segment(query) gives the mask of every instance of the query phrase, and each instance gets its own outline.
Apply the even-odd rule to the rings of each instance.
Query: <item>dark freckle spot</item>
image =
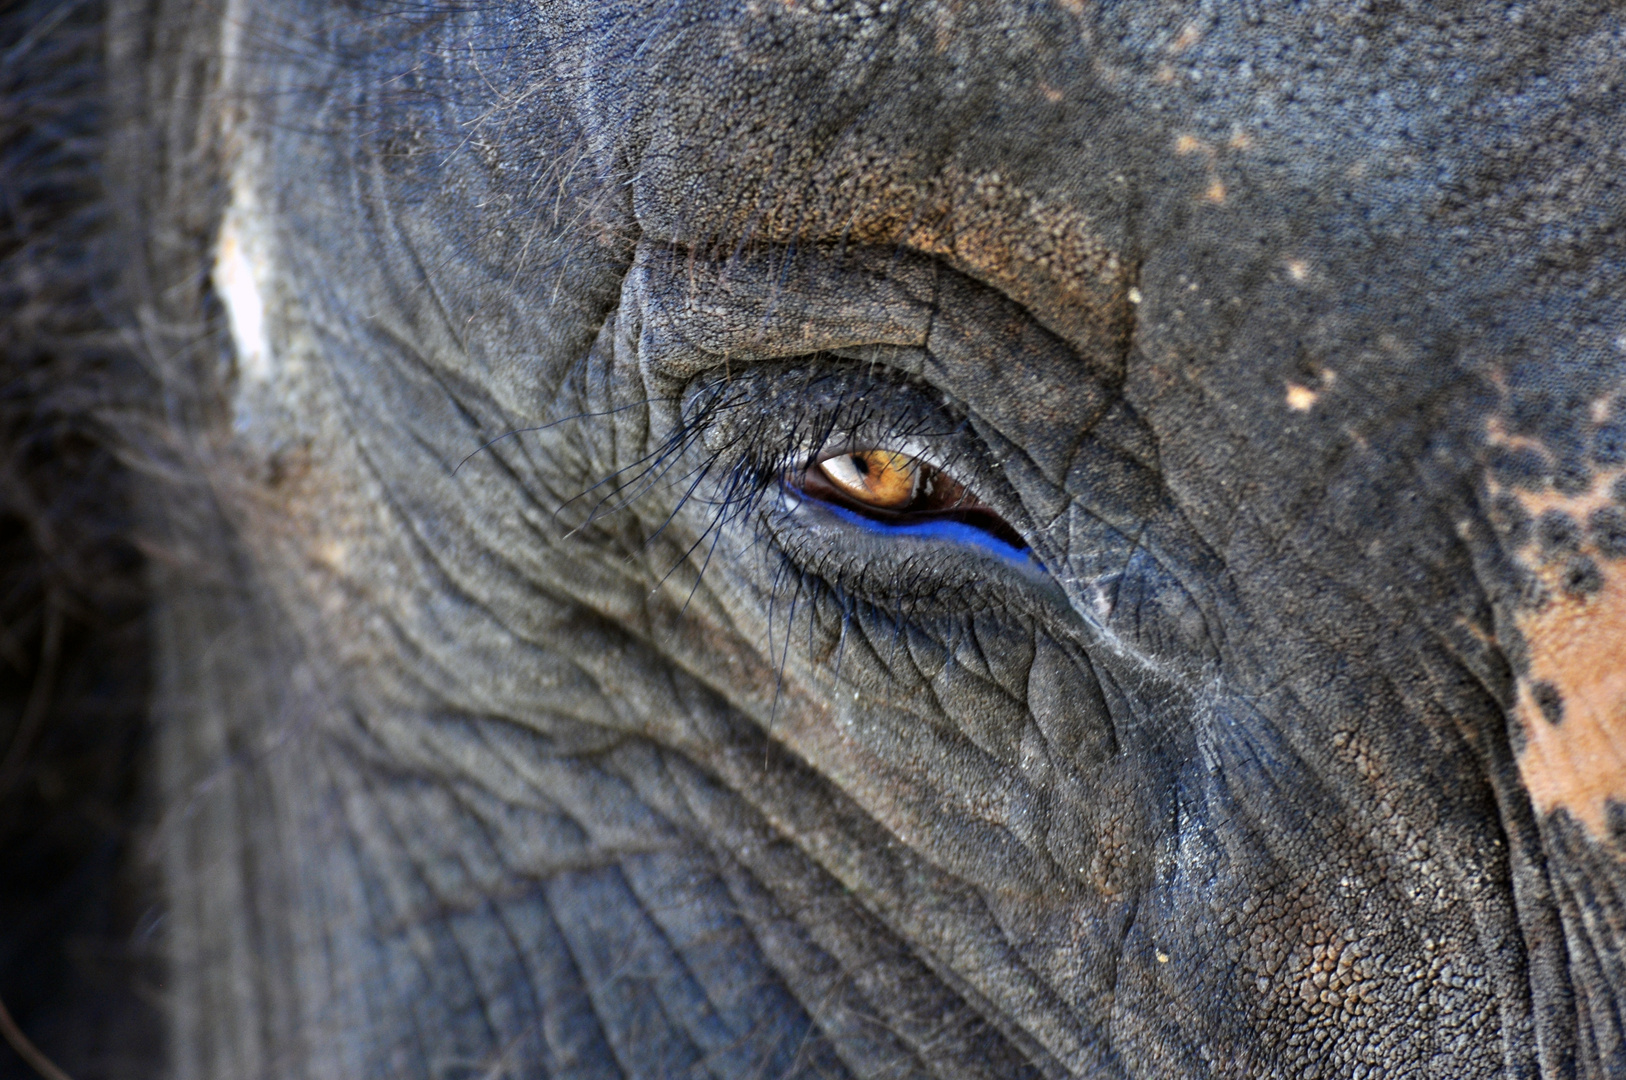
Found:
[[[1617,558],[1626,557],[1626,512],[1614,507],[1604,507],[1593,512],[1589,519],[1589,527],[1592,541],[1599,554],[1607,558]]]
[[[1624,504],[1626,504],[1626,475],[1622,475],[1616,479],[1611,489],[1611,495],[1614,501]]]
[[[1518,498],[1508,493],[1503,493],[1495,498],[1491,506],[1491,511],[1494,521],[1511,548],[1521,547],[1529,540],[1531,528],[1531,518]]]
[[[1532,696],[1547,721],[1555,726],[1561,723],[1564,709],[1562,695],[1553,684],[1546,682],[1537,682],[1531,688]]]
[[[1514,448],[1498,447],[1492,453],[1489,465],[1492,475],[1501,483],[1508,486],[1530,490],[1539,490],[1548,483],[1551,471],[1545,457],[1530,448]]]
[[[1598,592],[1603,587],[1603,577],[1594,561],[1590,558],[1582,556],[1570,560],[1563,571],[1561,582],[1564,592],[1571,597],[1584,597]]]
[[[1545,586],[1534,573],[1523,572],[1518,575],[1515,584],[1514,605],[1525,610],[1539,610],[1547,604],[1549,597]]]
[[[1547,510],[1537,521],[1536,533],[1539,542],[1544,552],[1572,552],[1579,549],[1581,538],[1581,528],[1570,515],[1560,510]]]
[[[1609,831],[1616,845],[1626,845],[1626,804],[1612,797],[1607,799],[1605,813]]]
[[[1616,418],[1602,425],[1594,434],[1592,442],[1592,458],[1601,464],[1614,465],[1626,463],[1626,419]]]
[[[1577,495],[1589,489],[1592,481],[1590,470],[1578,463],[1567,463],[1558,470],[1553,479],[1554,488],[1564,495]]]

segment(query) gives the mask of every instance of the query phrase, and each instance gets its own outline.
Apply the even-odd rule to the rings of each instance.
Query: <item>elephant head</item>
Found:
[[[494,0],[462,4],[171,3],[121,16],[114,39],[137,139],[118,158],[147,247],[135,269],[179,482],[153,482],[147,511],[176,556],[156,570],[159,763],[177,1076],[1560,1077],[1626,1070],[1622,809],[1626,790],[1626,206],[1621,193],[1626,21],[1613,5],[802,0]]]

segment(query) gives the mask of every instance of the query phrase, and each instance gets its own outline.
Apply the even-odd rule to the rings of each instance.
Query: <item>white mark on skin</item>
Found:
[[[245,245],[242,226],[242,216],[235,205],[225,218],[218,237],[215,262],[212,275],[214,289],[225,307],[235,350],[238,375],[240,379],[256,383],[269,383],[272,374],[271,353],[265,320],[265,307],[254,266]]]
[[[224,214],[216,238],[211,284],[223,307],[232,345],[228,359],[233,431],[237,437],[248,439],[267,455],[280,452],[278,448],[309,434],[300,421],[307,414],[299,401],[308,388],[301,339],[289,336],[288,307],[275,265],[271,221],[255,196],[251,167],[240,163],[234,173],[231,199]]]
[[[1312,408],[1318,397],[1318,393],[1301,384],[1289,383],[1286,390],[1286,402],[1289,408],[1298,412],[1306,412]]]
[[[1307,279],[1309,272],[1308,264],[1301,260],[1292,260],[1287,263],[1287,269],[1289,274],[1295,282],[1302,282]]]
[[[1129,304],[1136,305],[1142,304],[1143,296],[1140,289],[1132,286],[1127,291],[1127,297]]]

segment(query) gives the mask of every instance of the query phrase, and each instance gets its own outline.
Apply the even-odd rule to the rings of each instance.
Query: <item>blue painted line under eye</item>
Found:
[[[849,523],[876,534],[892,537],[913,537],[975,546],[1011,564],[1025,568],[1043,570],[1043,566],[1033,556],[1030,550],[1018,549],[983,530],[959,521],[937,519],[914,524],[896,525],[874,520],[837,505],[818,500],[818,506]]]

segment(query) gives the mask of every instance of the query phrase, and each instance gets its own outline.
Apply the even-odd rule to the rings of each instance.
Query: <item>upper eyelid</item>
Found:
[[[986,487],[991,460],[971,421],[948,396],[884,365],[846,363],[838,354],[821,352],[798,358],[803,363],[752,366],[744,379],[757,385],[746,397],[767,410],[766,425],[756,427],[757,420],[732,421],[720,413],[721,425],[710,419],[702,423],[709,446],[713,430],[726,442],[729,430],[743,433],[755,426],[757,434],[746,441],[758,443],[749,453],[761,475],[786,477],[801,474],[821,461],[840,454],[882,450],[904,455],[969,487]],[[801,384],[793,398],[779,396],[785,383]],[[824,357],[838,358],[838,364],[818,363]]]

